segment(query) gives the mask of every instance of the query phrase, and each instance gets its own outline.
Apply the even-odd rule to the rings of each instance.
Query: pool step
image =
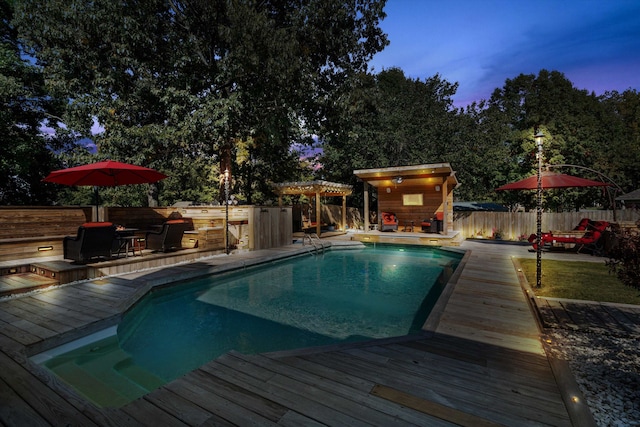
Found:
[[[88,353],[84,356],[78,357],[77,361],[72,360],[59,362],[52,360],[48,365],[54,365],[50,369],[90,400],[103,407],[118,407],[130,402],[165,384],[165,381],[151,373],[135,365],[129,354],[118,348],[111,345],[97,348],[94,353]]]

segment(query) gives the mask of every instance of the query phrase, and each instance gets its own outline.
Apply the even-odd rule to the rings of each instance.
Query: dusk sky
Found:
[[[376,55],[370,65],[375,73],[393,67],[401,68],[407,77],[425,79],[438,73],[445,81],[460,83],[457,93],[453,98],[456,105],[461,106],[490,97],[493,90],[503,86],[506,80],[522,74],[537,74],[542,69],[561,71],[577,88],[592,91],[599,95],[608,90],[640,89],[640,0],[388,0],[385,9],[387,16],[380,25],[391,42],[384,51]]]

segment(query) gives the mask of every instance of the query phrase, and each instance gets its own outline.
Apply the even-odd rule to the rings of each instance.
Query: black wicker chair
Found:
[[[151,231],[147,232],[145,237],[146,249],[165,252],[169,251],[182,249],[182,237],[189,224],[183,220],[169,220],[164,223],[159,231]]]
[[[92,222],[81,225],[78,229],[77,236],[66,236],[63,241],[63,247],[64,259],[70,259],[78,263],[85,263],[94,258],[111,258],[115,237],[116,239],[116,228],[111,222]]]

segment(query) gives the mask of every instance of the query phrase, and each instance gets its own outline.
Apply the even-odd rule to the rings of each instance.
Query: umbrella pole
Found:
[[[94,186],[95,208],[96,206],[96,222],[99,222],[99,195],[98,186]]]

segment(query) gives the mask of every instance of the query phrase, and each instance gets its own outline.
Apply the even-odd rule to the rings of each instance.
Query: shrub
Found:
[[[616,243],[606,254],[610,259],[605,263],[609,267],[609,271],[614,273],[624,285],[640,289],[640,234],[636,231],[631,232],[628,230],[614,230]]]

